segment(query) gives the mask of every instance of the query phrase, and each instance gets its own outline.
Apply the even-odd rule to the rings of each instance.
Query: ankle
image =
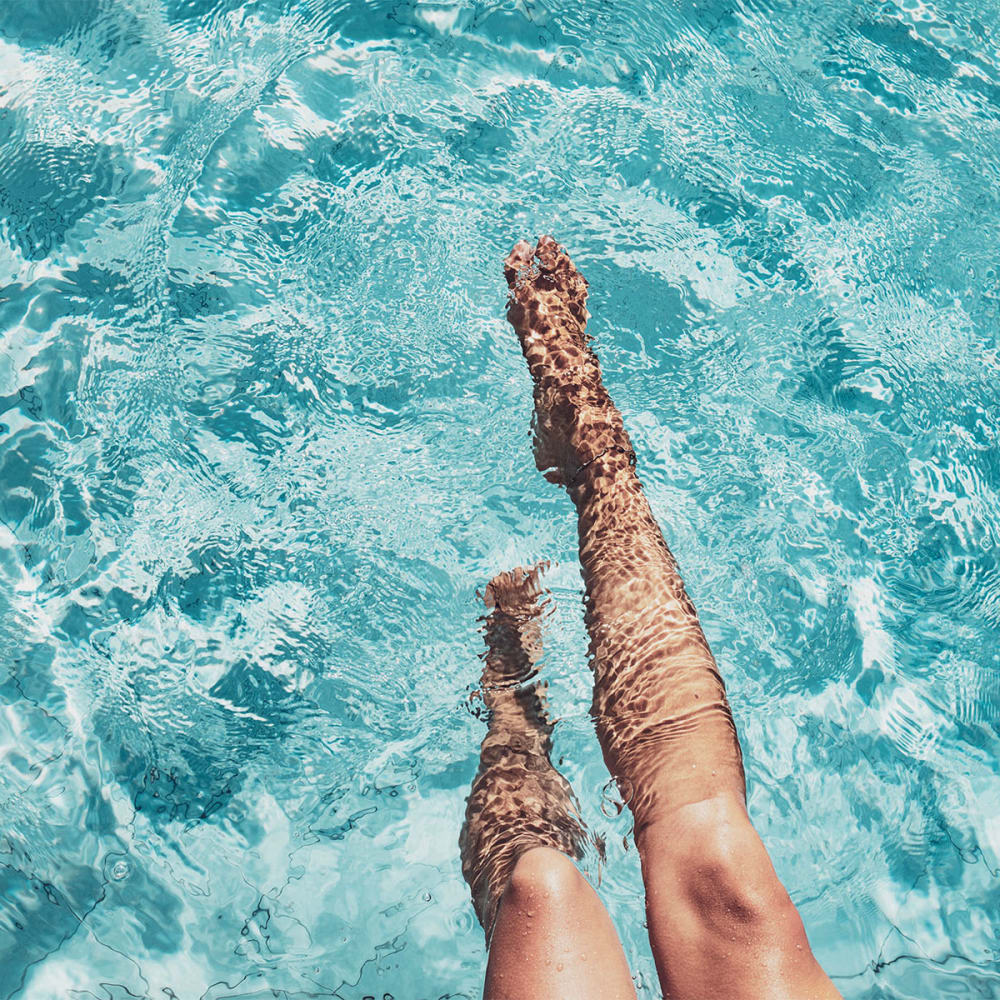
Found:
[[[565,474],[566,485],[573,499],[579,503],[605,495],[609,492],[619,489],[624,484],[635,481],[637,477],[635,471],[636,457],[627,440],[623,445],[614,444],[596,452],[576,467],[568,469]]]

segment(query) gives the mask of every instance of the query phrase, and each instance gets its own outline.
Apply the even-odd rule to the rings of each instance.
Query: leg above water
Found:
[[[608,914],[593,888],[566,855],[546,847],[533,848],[520,856],[502,900],[487,969],[483,1000],[635,1000],[636,995],[624,953]]]

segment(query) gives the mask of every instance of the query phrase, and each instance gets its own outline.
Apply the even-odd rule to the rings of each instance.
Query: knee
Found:
[[[771,879],[761,878],[759,872],[752,872],[732,854],[733,845],[726,837],[717,835],[704,842],[699,853],[688,858],[682,878],[683,898],[700,921],[707,925],[729,927],[758,927],[776,915],[775,906],[778,901]]]
[[[560,851],[547,847],[535,847],[522,854],[514,866],[504,897],[504,903],[524,910],[537,912],[541,910],[563,911],[577,903],[589,885],[571,859]]]
[[[794,908],[775,872],[765,849],[741,803],[720,798],[684,807],[683,815],[675,817],[664,852],[677,895],[692,919],[700,925],[737,933],[741,928],[759,935],[766,927],[779,925],[794,915]]]

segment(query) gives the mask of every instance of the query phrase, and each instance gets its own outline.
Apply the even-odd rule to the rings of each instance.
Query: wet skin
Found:
[[[498,574],[485,589],[487,650],[479,695],[490,716],[478,771],[469,798],[461,842],[464,875],[471,886],[477,913],[491,941],[484,996],[493,1000],[533,997],[617,1000],[636,1000],[629,968],[610,918],[594,890],[570,859],[581,859],[586,835],[570,785],[550,762],[552,725],[545,712],[544,685],[522,683],[533,676],[540,653],[542,603],[537,568]]]
[[[604,757],[634,815],[636,841],[642,864],[650,939],[664,996],[681,1000],[827,999],[840,996],[812,955],[801,921],[747,815],[741,750],[722,680],[672,556],[642,492],[630,439],[601,379],[600,367],[585,334],[587,284],[564,251],[548,236],[534,246],[518,242],[504,264],[510,292],[508,317],[518,336],[534,383],[536,464],[550,480],[565,487],[576,506],[594,686],[592,710]],[[549,763],[545,711],[510,708],[524,694],[505,688],[502,699],[487,693],[501,676],[513,684],[519,671],[530,674],[540,644],[537,571],[518,570],[497,577],[489,586],[484,697],[493,712],[462,838],[463,867],[491,943],[485,994],[487,1000],[539,997],[581,1000],[635,996],[621,947],[605,910],[570,858],[579,858],[584,836],[570,788]]]

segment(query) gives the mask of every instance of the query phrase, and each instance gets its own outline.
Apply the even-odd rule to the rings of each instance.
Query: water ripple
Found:
[[[747,758],[751,805],[821,957],[847,998],[990,994],[1000,982],[994,930],[1000,733],[1000,591],[997,244],[1000,233],[1000,19],[983,0],[797,7],[775,0],[662,4],[178,0],[0,5],[0,642],[3,649],[0,793],[0,997],[194,995],[476,996],[484,958],[457,860],[457,835],[482,733],[465,697],[478,672],[475,591],[499,569],[548,556],[555,608],[545,635],[554,756],[576,789],[589,828],[608,845],[601,881],[644,998],[658,995],[638,910],[639,873],[625,818],[601,812],[607,776],[592,733],[572,517],[534,470],[529,448],[530,386],[504,320],[500,259],[516,237],[555,230],[588,276],[596,346],[639,453],[641,470],[727,679]]]

